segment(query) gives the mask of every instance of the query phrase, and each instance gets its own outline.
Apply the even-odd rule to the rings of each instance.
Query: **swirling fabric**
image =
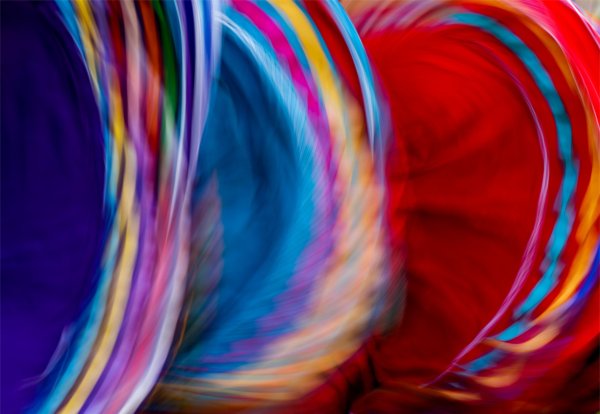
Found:
[[[517,0],[294,1],[276,0],[97,2],[58,0],[51,2],[2,2],[2,412],[61,413],[198,412],[340,413],[507,412],[585,413],[598,411],[600,218],[600,38],[597,21],[569,1]]]
[[[392,412],[397,405],[431,406],[426,397],[456,401],[459,407],[492,412],[522,411],[526,412],[594,410],[594,363],[597,368],[598,321],[599,190],[598,107],[599,66],[598,33],[577,8],[566,2],[522,1],[495,1],[351,2],[345,3],[386,90],[394,122],[395,162],[387,166],[389,192],[397,195],[388,206],[390,222],[406,229],[400,241],[407,246],[408,305],[401,329],[380,341],[373,356],[380,388],[364,397],[355,412]],[[574,379],[584,389],[562,395]],[[587,398],[593,407],[580,407]]]

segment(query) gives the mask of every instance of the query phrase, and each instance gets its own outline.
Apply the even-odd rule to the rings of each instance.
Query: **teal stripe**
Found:
[[[564,166],[564,173],[558,198],[556,202],[558,217],[548,244],[546,248],[546,254],[543,264],[544,272],[541,278],[525,300],[513,315],[517,319],[525,317],[531,313],[557,284],[559,274],[562,269],[559,260],[572,228],[574,214],[572,203],[578,177],[577,161],[573,158],[572,143],[572,130],[570,120],[563,103],[548,73],[533,51],[512,32],[491,18],[477,14],[461,13],[453,16],[453,21],[479,28],[494,36],[514,52],[522,61],[547,101],[552,113],[555,123],[558,139],[559,154]],[[516,323],[497,336],[505,340],[512,340],[526,330],[526,323]]]
[[[327,0],[325,4],[328,6],[333,18],[346,42],[356,67],[363,95],[365,110],[367,114],[367,125],[369,132],[369,137],[371,148],[377,152],[382,151],[380,144],[381,136],[380,113],[379,102],[374,87],[375,83],[369,60],[361,40],[355,28],[340,3],[334,0]]]

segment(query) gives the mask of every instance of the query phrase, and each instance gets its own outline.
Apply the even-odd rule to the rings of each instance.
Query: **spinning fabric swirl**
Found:
[[[340,78],[335,62],[304,7],[288,2],[256,3],[234,1],[220,18],[223,32],[219,75],[215,79],[208,119],[200,148],[192,208],[192,256],[198,259],[190,264],[190,293],[183,331],[171,365],[156,391],[157,406],[172,410],[221,408],[225,411],[297,398],[321,383],[321,375],[342,363],[358,348],[380,304],[382,290],[387,279],[382,226],[382,192],[368,144],[380,140],[378,123],[366,126],[361,107]],[[366,78],[363,93],[370,118],[376,120],[377,108],[371,81]],[[364,52],[359,44],[347,43],[347,52],[357,57],[356,64],[361,73],[366,73]],[[333,5],[325,4],[320,11],[339,26],[338,37],[348,36]]]
[[[591,412],[598,411],[600,317],[598,284],[600,257],[600,38],[597,22],[571,2],[534,0],[312,1],[187,1],[97,2],[59,1],[2,3],[2,413],[252,412],[256,413]]]
[[[387,93],[394,123],[395,163],[388,165],[388,190],[394,195],[388,207],[391,222],[403,228],[401,243],[407,246],[408,303],[403,328],[378,343],[378,350],[373,355],[381,389],[365,396],[355,410],[392,412],[394,406],[412,404],[422,409],[422,396],[455,400],[486,412],[526,411],[586,412],[597,410],[597,374],[598,319],[599,201],[598,96],[600,77],[597,27],[585,20],[578,8],[566,2],[510,1],[427,1],[383,3],[350,2],[346,4]],[[418,353],[429,360],[393,358],[392,353],[410,354],[417,343],[424,348]],[[432,326],[444,329],[432,333]],[[583,406],[586,397],[592,406]]]

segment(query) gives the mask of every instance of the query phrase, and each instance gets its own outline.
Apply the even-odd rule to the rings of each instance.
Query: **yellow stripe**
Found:
[[[341,112],[341,94],[328,60],[314,31],[312,26],[300,8],[293,2],[286,0],[275,0],[273,3],[274,7],[280,11],[292,26],[302,45],[320,89],[323,93],[324,104],[328,117],[332,134],[334,138],[345,137]]]
[[[591,164],[590,180],[580,207],[578,211],[579,223],[577,229],[572,230],[579,247],[571,265],[570,270],[560,291],[545,311],[537,317],[534,323],[539,322],[570,299],[585,277],[592,263],[594,252],[599,236],[595,226],[600,215],[600,166],[598,142],[599,132],[592,109],[583,89],[578,86],[562,50],[556,42],[534,22],[528,20],[527,25],[544,43],[558,65],[571,90],[579,95],[586,114],[588,143]]]
[[[537,335],[526,341],[521,343],[510,343],[492,339],[485,341],[490,345],[504,351],[520,354],[532,352],[541,348],[549,343],[557,337],[560,331],[556,326],[551,325],[551,326],[546,327],[539,333]]]
[[[96,90],[96,94],[99,94],[98,85],[96,55],[95,47],[99,42],[99,38],[93,18],[93,15],[88,3],[83,0],[77,0],[75,5],[79,23],[80,32],[80,36],[82,40],[85,55],[91,78]]]
[[[581,244],[573,261],[569,274],[560,292],[545,312],[542,313],[536,320],[547,317],[549,313],[553,311],[564,303],[571,297],[583,280],[590,268],[593,258],[595,249],[600,236],[595,226],[600,215],[600,171],[597,143],[595,139],[591,139],[589,144],[592,157],[592,169],[590,177],[590,181],[579,211],[580,223],[575,233],[576,240]],[[591,120],[589,130],[590,137],[598,136],[592,131],[593,125]]]
[[[523,360],[520,360],[508,366],[496,369],[492,376],[477,376],[473,378],[473,380],[487,387],[500,388],[509,386],[515,383],[519,378],[524,366]]]

